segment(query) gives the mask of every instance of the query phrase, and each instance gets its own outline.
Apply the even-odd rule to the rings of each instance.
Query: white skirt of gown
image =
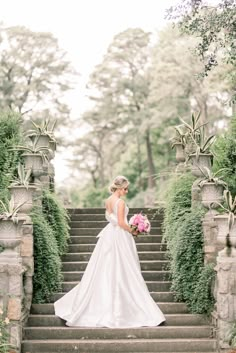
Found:
[[[142,275],[135,242],[132,235],[117,225],[116,209],[115,213],[110,215],[106,213],[106,217],[109,223],[98,235],[98,240],[82,278],[79,284],[61,298],[54,303],[55,314],[65,320],[68,326],[123,328],[147,326],[156,326],[165,321],[165,317],[150,295],[147,287]]]

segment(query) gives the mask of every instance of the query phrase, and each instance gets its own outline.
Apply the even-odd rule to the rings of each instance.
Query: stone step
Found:
[[[160,238],[159,236],[151,235],[149,236],[141,236],[135,239],[136,244],[151,243],[153,243],[160,246],[158,247],[163,250],[161,251],[165,251],[166,249],[166,244],[162,243],[158,243],[159,238]],[[82,244],[95,244],[100,239],[93,235],[92,236],[84,235],[82,236],[75,236],[77,243],[73,242],[69,244],[69,247],[72,247],[73,245]]]
[[[137,238],[134,238],[136,244],[151,243],[158,244],[161,250],[164,251],[166,250],[166,244],[157,241],[160,240],[160,236],[156,235],[150,235],[148,236],[141,236]],[[78,244],[95,244],[100,239],[93,235],[89,235],[83,234],[85,235],[81,235],[73,237],[71,238],[75,238],[76,242],[73,239],[71,242],[69,246],[72,246]]]
[[[70,249],[76,248],[77,245],[77,247],[81,244],[85,244],[89,245],[92,244],[96,244],[98,240],[99,239],[94,236],[79,236],[81,237],[76,237],[77,239],[77,243],[69,243],[69,251],[70,253]],[[140,238],[136,240],[136,245],[141,244],[147,244],[145,243],[151,244],[155,244],[157,249],[160,251],[166,251],[166,244],[159,243],[156,241],[157,236],[150,236],[149,238],[143,237]]]
[[[136,245],[138,253],[141,252],[152,252],[150,251],[156,252],[156,260],[166,260],[167,255],[165,251],[159,251],[160,249],[160,244],[150,243],[142,243]],[[92,244],[78,244],[80,245],[76,248],[71,247],[70,249],[71,249],[76,253],[84,253],[91,252],[94,250],[95,244],[96,243]],[[70,246],[73,244],[69,245]],[[76,250],[77,248],[77,252]]]
[[[83,221],[85,220],[77,221],[72,221],[71,219],[70,223],[70,227],[73,228],[79,228],[77,229],[86,228],[93,228],[100,229],[98,228],[103,228],[109,223],[105,220],[101,221]],[[153,220],[151,223],[151,227],[156,227],[160,228],[161,226],[160,222]]]
[[[67,211],[69,215],[80,214],[103,214],[105,213],[105,208],[67,208]],[[146,208],[129,208],[129,214],[134,214],[142,212],[144,214],[148,214],[163,215],[163,209],[154,208],[150,208],[144,207]]]
[[[157,265],[158,269],[168,268],[169,262],[168,260],[156,260],[157,256],[158,256],[159,252],[153,251],[148,251],[150,252],[144,251],[146,252],[138,252],[139,260],[142,261],[148,261],[151,263],[153,260],[156,264],[159,263],[159,265]],[[62,261],[63,263],[72,262],[88,262],[91,256],[92,252],[90,251],[91,252],[87,252],[81,253],[83,252],[71,253],[66,253],[68,254],[62,256]],[[80,249],[81,251],[81,246]]]
[[[70,220],[73,221],[105,221],[105,210],[103,214],[74,214],[70,215]],[[160,225],[163,221],[163,215],[157,215],[150,213],[148,213],[146,214],[152,225],[153,220],[154,222],[158,222]],[[133,214],[129,213],[128,218],[129,219],[131,218]]]
[[[142,275],[145,281],[166,281],[170,280],[170,272],[168,271],[142,271]],[[79,281],[81,280],[84,273],[84,271],[64,271],[63,273],[62,271],[64,281],[67,282]]]
[[[98,340],[74,339],[62,340],[58,339],[40,340],[31,340],[23,341],[23,353],[30,352],[32,353],[37,352],[59,352],[63,353],[80,352],[82,353],[94,351],[98,353],[103,352],[115,353],[118,352],[130,352],[134,351],[139,352],[173,352],[173,347],[175,347],[175,353],[184,351],[193,352],[198,352],[203,351],[208,352],[216,350],[216,340],[204,338],[194,339],[151,339],[147,340],[143,339],[131,339],[111,340]]]
[[[186,304],[182,303],[177,303],[171,302],[169,303],[158,303],[158,305],[164,314],[181,314],[181,313],[185,314],[189,313]],[[54,314],[54,307],[53,303],[48,303],[46,304],[32,304],[31,311],[32,314]]]
[[[168,261],[151,260],[147,260],[145,261],[140,261],[142,271],[143,270],[156,270],[158,271],[163,270],[167,270]],[[63,261],[62,263],[62,267],[63,271],[83,271],[85,270],[88,263],[88,261]],[[74,255],[72,254],[71,254],[69,255]],[[89,254],[90,256],[92,255],[90,254]]]
[[[192,326],[161,326],[159,327],[148,327],[119,329],[105,328],[93,328],[71,327],[26,327],[24,330],[24,339],[34,340],[35,339],[39,340],[40,339],[46,340],[47,339],[56,339],[60,336],[60,340],[69,339],[116,339],[151,339],[156,338],[160,339],[186,338],[190,339],[195,338],[209,338],[212,334],[212,330],[210,326],[198,326],[200,327]]]
[[[184,314],[180,313],[182,314],[167,314],[165,315],[166,321],[165,326],[190,326],[209,325],[209,320],[208,322],[207,318],[202,315],[194,314]],[[28,319],[27,326],[31,326],[38,327],[45,326],[50,327],[55,326],[59,327],[60,326],[64,326],[65,328],[65,321],[58,317],[54,315],[38,314],[30,314]]]
[[[171,282],[167,281],[146,281],[147,286],[150,292],[151,291],[159,291],[159,292],[163,291],[167,292],[166,291],[170,290],[171,284]],[[67,292],[73,288],[78,284],[78,281],[74,281],[68,282],[68,281],[66,282],[62,282],[62,291]]]
[[[100,227],[92,228],[87,227],[83,228],[76,227],[72,227],[69,232],[71,236],[93,236],[97,237],[95,236],[104,228]],[[140,239],[145,238],[151,237],[149,236],[151,235],[159,235],[159,237],[162,233],[162,228],[160,227],[152,227],[150,233],[150,235],[145,235],[146,236],[140,235],[139,237],[135,237],[133,238],[138,240]]]
[[[174,297],[174,293],[172,292],[150,292],[150,294],[155,301],[159,303],[160,302],[174,302],[175,304]],[[60,293],[56,293],[51,296],[51,300],[53,303],[67,293],[63,292],[58,292]]]

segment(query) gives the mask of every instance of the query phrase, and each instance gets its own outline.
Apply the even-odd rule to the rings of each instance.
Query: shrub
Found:
[[[52,293],[60,290],[62,276],[61,273],[61,262],[58,249],[57,242],[55,238],[54,233],[52,229],[46,220],[44,214],[38,209],[34,208],[31,215],[33,223],[34,249],[34,266],[33,289],[34,296],[33,297],[33,303],[41,303],[48,302]]]
[[[213,150],[215,157],[214,159],[213,170],[216,171],[222,168],[228,168],[227,174],[223,180],[227,183],[229,189],[233,195],[236,195],[236,115],[232,120],[229,127],[229,131],[223,136],[218,137]]]
[[[191,208],[191,190],[194,179],[189,173],[182,175],[175,175],[169,182],[166,193],[166,206],[164,212],[164,221],[163,226],[164,234],[163,238],[167,243],[168,254],[170,261],[170,268],[172,279],[172,285],[171,289],[176,292],[175,296],[176,300],[184,301],[192,312],[199,313],[210,313],[214,300],[210,288],[214,277],[211,267],[204,267],[203,240],[202,223],[202,218],[205,211],[201,208]]]
[[[18,163],[20,159],[20,152],[10,150],[22,141],[21,123],[22,123],[20,115],[17,114],[10,110],[8,111],[0,113],[0,167],[0,199],[4,201],[9,198],[8,190],[7,189],[10,183],[17,168]]]
[[[58,247],[59,255],[65,254],[68,248],[69,232],[68,222],[69,218],[67,212],[59,200],[57,196],[49,191],[45,190],[44,189],[42,201],[43,213],[54,233],[55,238],[57,242]]]
[[[182,215],[183,215],[187,212],[190,212],[191,206],[191,189],[194,178],[190,173],[185,173],[187,174],[175,175],[170,180],[167,187],[165,199],[166,203],[164,215],[163,230],[164,230],[163,235],[163,239],[167,241],[167,246],[170,242],[174,236],[176,231],[176,223]]]
[[[177,222],[176,232],[173,239],[171,253],[172,290],[176,292],[176,296],[177,300],[183,300],[188,304],[190,304],[193,296],[194,290],[198,280],[204,262],[203,245],[202,221],[203,211],[200,209],[194,209],[189,213],[184,214]]]
[[[202,268],[200,272],[199,278],[196,284],[194,291],[193,297],[191,300],[191,310],[192,312],[201,314],[204,313],[209,314],[212,312],[214,305],[215,299],[214,301],[213,292],[213,284],[215,281],[216,272],[215,272],[213,264],[208,264]]]

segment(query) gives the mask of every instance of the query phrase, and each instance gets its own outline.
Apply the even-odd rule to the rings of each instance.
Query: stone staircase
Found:
[[[162,238],[161,233],[162,214],[158,214],[153,210],[143,209],[151,221],[152,225],[151,235],[136,239],[137,247],[143,275],[152,296],[166,316],[166,324],[158,327],[148,327],[125,329],[97,328],[66,327],[64,321],[54,315],[53,302],[76,285],[81,278],[96,242],[96,235],[107,223],[104,217],[104,209],[70,209],[71,220],[70,225],[71,242],[69,246],[69,252],[63,256],[63,279],[62,287],[63,293],[55,293],[52,299],[52,303],[32,305],[31,314],[28,321],[28,325],[24,329],[22,348],[22,353],[59,353],[86,352],[93,353],[103,352],[107,353],[120,352],[138,352],[187,353],[194,352],[203,353],[216,352],[216,342],[213,336],[213,329],[205,317],[201,315],[194,315],[189,313],[184,303],[175,303],[173,294],[170,290],[171,283],[169,278],[168,265],[165,252],[166,246],[161,243]],[[130,209],[130,215],[137,213],[141,209]]]

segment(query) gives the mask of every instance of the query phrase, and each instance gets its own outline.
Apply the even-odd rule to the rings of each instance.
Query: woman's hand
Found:
[[[139,232],[138,230],[132,230],[132,232],[131,232],[133,236],[138,236]]]

